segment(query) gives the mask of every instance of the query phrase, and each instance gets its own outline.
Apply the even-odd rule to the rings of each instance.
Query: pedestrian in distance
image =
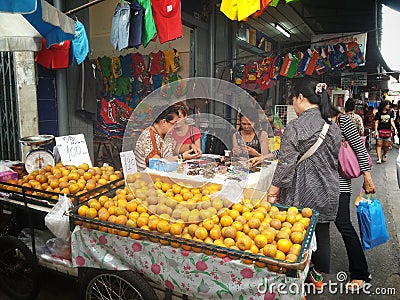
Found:
[[[398,134],[394,121],[394,116],[390,109],[390,102],[386,100],[382,100],[379,106],[378,111],[375,115],[375,137],[377,141],[376,149],[377,155],[377,159],[376,163],[381,164],[382,162],[386,162],[387,158],[387,152],[391,144],[391,140],[392,132],[391,128],[393,128],[396,135]],[[383,148],[383,153],[381,152]]]
[[[364,128],[363,121],[360,115],[359,115],[354,112],[355,108],[355,102],[353,98],[350,98],[346,101],[345,106],[345,112],[353,122],[355,125],[360,135],[363,136],[364,134]]]
[[[317,250],[313,253],[311,258],[313,265],[309,273],[308,279],[320,290],[323,286],[323,273],[330,273],[330,223],[335,221],[337,212],[339,195],[338,156],[341,143],[341,135],[340,130],[330,117],[339,113],[337,109],[333,107],[329,98],[326,84],[318,82],[310,77],[305,77],[295,80],[291,98],[293,102],[294,109],[298,117],[288,123],[283,133],[278,162],[268,194],[268,201],[289,206],[308,207],[320,212],[315,231],[317,243]],[[329,126],[326,134],[321,138],[322,142],[312,155],[298,163],[299,159],[316,143],[326,122]]]

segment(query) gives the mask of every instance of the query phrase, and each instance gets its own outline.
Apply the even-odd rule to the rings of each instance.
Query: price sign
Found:
[[[86,162],[91,168],[92,165],[87,146],[85,139],[83,134],[78,134],[76,135],[72,135],[57,137],[55,137],[57,149],[60,155],[62,163],[65,165],[73,165],[78,166]]]
[[[123,170],[123,172],[125,177],[125,179],[128,174],[132,174],[137,172],[137,169],[135,156],[133,150],[129,150],[131,151],[122,152],[120,153],[121,163]]]

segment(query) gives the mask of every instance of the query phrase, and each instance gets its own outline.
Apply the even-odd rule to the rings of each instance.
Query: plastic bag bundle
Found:
[[[366,201],[360,201],[358,205],[357,212],[357,216],[360,230],[362,245],[364,250],[370,249],[380,245],[386,243],[389,239],[388,233],[386,227],[386,222],[383,210],[379,200],[370,198]]]
[[[52,233],[57,237],[66,241],[70,239],[71,234],[69,224],[69,217],[65,213],[73,206],[69,198],[60,194],[58,202],[54,206],[50,212],[45,216],[45,224]]]

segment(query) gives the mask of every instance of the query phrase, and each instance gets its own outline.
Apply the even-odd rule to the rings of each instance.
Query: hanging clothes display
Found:
[[[57,44],[52,45],[48,50],[46,47],[46,41],[43,37],[42,42],[42,49],[38,52],[36,56],[35,61],[44,67],[48,69],[57,69],[68,68],[69,64],[69,56],[70,58],[69,52],[71,43],[72,42],[68,40]]]
[[[182,37],[183,33],[182,28],[181,9],[181,5],[180,0],[151,0],[151,5],[152,5],[154,21],[157,29],[157,32],[160,44]]]
[[[112,20],[111,32],[110,36],[110,40],[114,48],[120,51],[123,49],[128,47],[129,41],[130,19],[130,8],[129,4],[124,2],[124,4],[118,3],[115,9]]]

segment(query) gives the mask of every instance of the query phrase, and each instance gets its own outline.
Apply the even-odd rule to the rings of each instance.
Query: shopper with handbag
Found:
[[[341,141],[340,130],[336,124],[328,118],[339,113],[332,105],[328,97],[326,84],[318,82],[310,77],[296,79],[292,94],[293,106],[298,118],[289,122],[283,134],[279,155],[279,160],[268,194],[268,201],[280,203],[287,206],[310,207],[320,213],[315,230],[317,242],[317,249],[312,256],[313,267],[309,274],[309,280],[319,289],[323,288],[322,273],[330,273],[330,223],[335,221],[337,212],[339,195],[338,156]]]
[[[368,265],[361,244],[360,239],[351,222],[350,215],[351,182],[351,178],[345,178],[343,172],[339,172],[340,191],[338,212],[336,217],[335,224],[339,231],[343,239],[347,253],[349,264],[350,279],[346,285],[347,290],[356,291],[363,287],[365,283],[371,279],[368,269]],[[376,192],[375,187],[370,174],[371,168],[368,157],[368,154],[357,128],[350,118],[347,114],[342,114],[337,117],[337,122],[340,128],[342,136],[342,140],[346,141],[353,151],[354,151],[359,168],[364,178],[363,187],[367,194]],[[341,163],[339,155],[339,165]],[[344,164],[342,167],[345,168]]]
[[[387,152],[391,144],[391,140],[392,132],[391,128],[393,127],[394,131],[397,136],[398,133],[394,121],[394,117],[392,112],[390,110],[390,102],[386,100],[382,100],[378,109],[378,111],[375,116],[375,136],[377,140],[376,150],[377,154],[377,158],[378,158],[376,163],[379,164],[382,162],[386,162],[387,158]],[[383,149],[383,156],[382,153],[382,147]]]

